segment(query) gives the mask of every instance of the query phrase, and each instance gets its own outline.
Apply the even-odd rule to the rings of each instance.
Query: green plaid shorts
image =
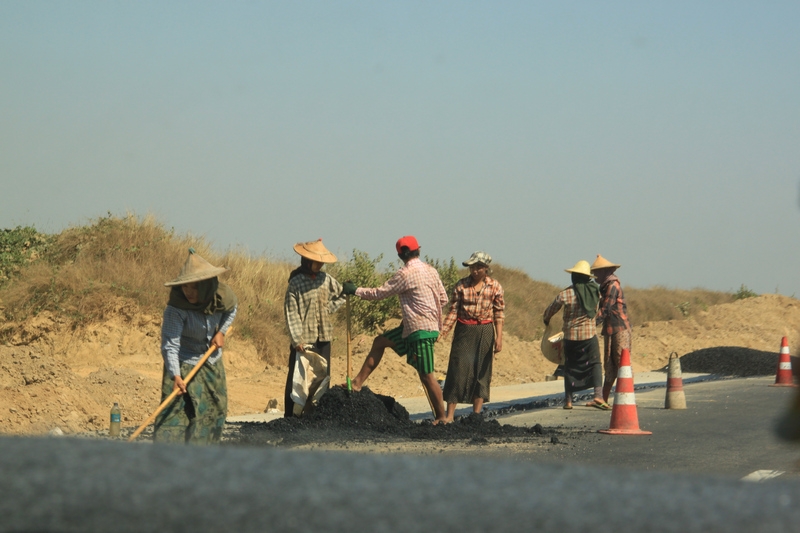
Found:
[[[439,333],[435,332],[415,332],[405,338],[402,337],[403,327],[402,322],[401,325],[395,328],[380,334],[394,343],[394,351],[401,356],[406,355],[407,363],[418,371],[420,374],[425,375],[434,372],[434,346]],[[426,335],[433,335],[427,338],[419,338],[419,333]]]

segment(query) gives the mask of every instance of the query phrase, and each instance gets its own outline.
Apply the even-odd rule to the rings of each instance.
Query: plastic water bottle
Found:
[[[111,410],[110,415],[110,419],[109,436],[116,437],[120,435],[121,415],[119,404],[115,402]]]

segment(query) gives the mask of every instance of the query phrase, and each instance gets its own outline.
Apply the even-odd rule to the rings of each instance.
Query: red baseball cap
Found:
[[[415,237],[413,236],[404,236],[397,241],[396,246],[397,253],[401,253],[402,247],[407,247],[410,251],[414,251],[419,249],[420,247]]]

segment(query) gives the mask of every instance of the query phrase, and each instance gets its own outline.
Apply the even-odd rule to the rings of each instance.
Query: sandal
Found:
[[[594,400],[586,404],[586,407],[593,407],[602,410],[611,410],[611,406],[605,402],[603,401]]]
[[[574,409],[572,405],[565,405],[564,404],[563,409],[568,410]]]

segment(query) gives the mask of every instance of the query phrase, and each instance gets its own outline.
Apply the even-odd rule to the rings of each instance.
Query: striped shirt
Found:
[[[613,274],[607,277],[600,289],[601,294],[598,313],[596,320],[597,326],[602,326],[602,331],[604,335],[609,336],[618,332],[631,329],[630,323],[627,313],[627,307],[619,279]]]
[[[345,297],[342,293],[342,286],[337,280],[323,272],[319,272],[314,278],[304,273],[298,274],[291,278],[285,295],[284,312],[292,347],[307,344],[312,344],[318,341],[328,342],[333,340],[333,327],[330,316],[345,303]]]
[[[467,276],[459,281],[453,291],[449,312],[444,321],[442,331],[443,336],[447,335],[454,325],[457,319],[483,322],[492,321],[496,326],[504,321],[504,293],[502,287],[498,281],[487,276],[484,280],[484,285],[480,291],[476,291],[472,283],[471,277]]]
[[[586,340],[596,336],[595,322],[595,318],[589,318],[586,312],[581,305],[572,286],[570,286],[558,294],[555,299],[548,307],[545,311],[543,317],[545,322],[549,322],[552,317],[563,307],[563,327],[564,339],[569,340]]]
[[[196,365],[210,346],[213,336],[219,331],[226,333],[235,318],[237,307],[228,312],[219,312],[209,315],[199,311],[180,309],[167,304],[163,317],[161,340],[161,353],[166,367],[173,376],[181,375],[179,366],[184,363]],[[211,364],[215,364],[222,355],[222,349],[217,349],[207,361]]]
[[[406,263],[387,281],[380,288],[358,288],[355,295],[366,300],[381,300],[395,295],[399,297],[403,319],[403,339],[412,333],[422,330],[440,332],[442,324],[442,308],[449,302],[446,292],[436,269],[417,258],[412,258]]]

